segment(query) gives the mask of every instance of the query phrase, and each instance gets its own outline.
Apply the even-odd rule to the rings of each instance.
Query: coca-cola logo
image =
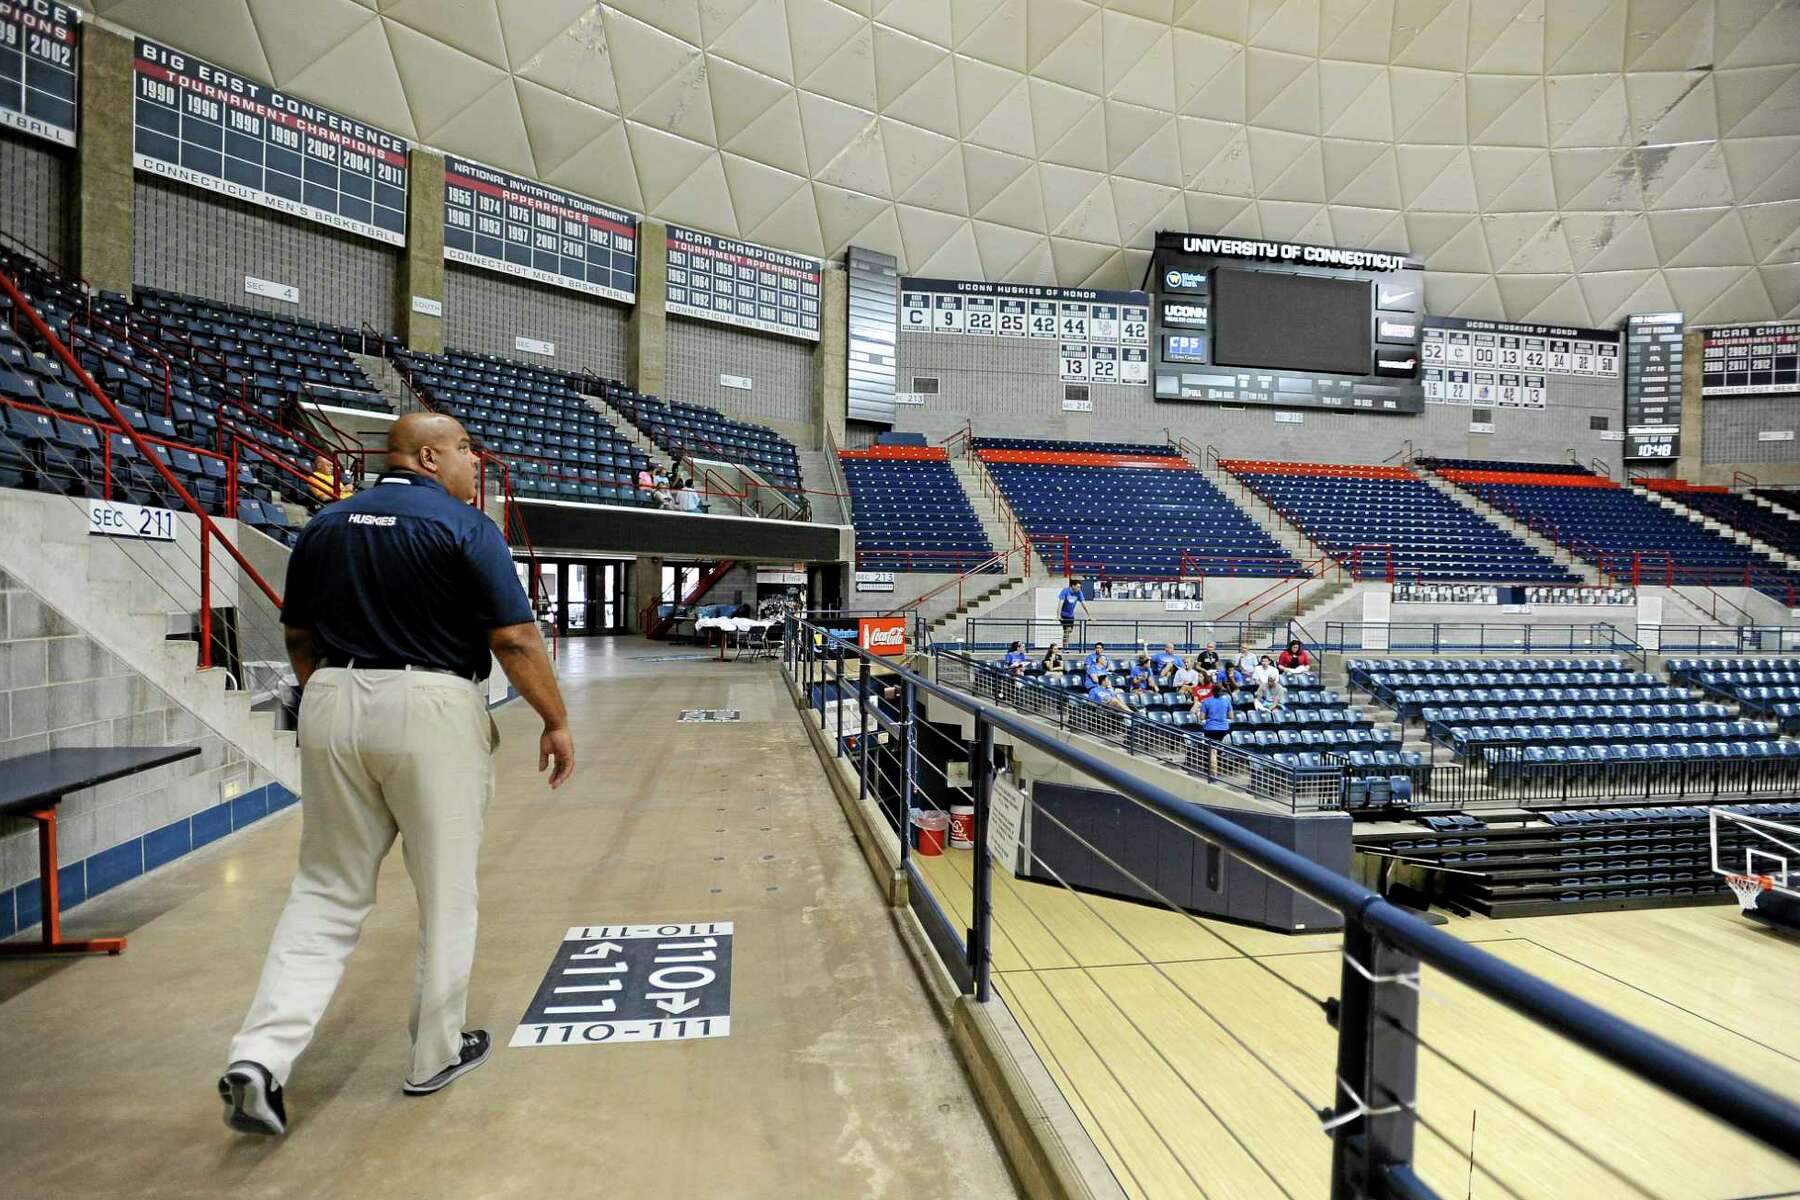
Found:
[[[859,623],[859,644],[871,653],[887,656],[904,654],[906,631],[904,618],[862,618]]]

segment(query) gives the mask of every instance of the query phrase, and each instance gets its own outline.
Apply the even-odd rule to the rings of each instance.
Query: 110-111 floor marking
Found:
[[[728,1036],[733,926],[728,922],[588,925],[568,928],[545,977],[510,1042],[511,1046],[554,1046],[711,1038]]]

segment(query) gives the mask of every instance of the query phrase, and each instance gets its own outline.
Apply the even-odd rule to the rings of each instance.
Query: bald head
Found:
[[[406,470],[430,476],[438,480],[453,496],[466,501],[474,497],[475,459],[468,434],[455,418],[439,413],[419,411],[402,415],[390,428],[387,444],[386,465],[389,470]]]

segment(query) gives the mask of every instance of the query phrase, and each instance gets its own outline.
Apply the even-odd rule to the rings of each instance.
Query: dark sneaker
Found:
[[[403,1092],[408,1095],[428,1095],[440,1090],[458,1078],[482,1065],[490,1055],[492,1046],[488,1033],[482,1030],[463,1032],[461,1050],[458,1060],[445,1068],[423,1083],[415,1084],[409,1081],[403,1084]]]
[[[286,1117],[281,1088],[274,1083],[272,1076],[261,1064],[249,1061],[239,1061],[231,1064],[218,1083],[219,1094],[225,1106],[224,1118],[227,1125],[238,1132],[274,1135],[285,1132]]]

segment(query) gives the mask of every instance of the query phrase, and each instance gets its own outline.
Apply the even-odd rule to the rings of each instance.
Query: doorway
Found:
[[[515,569],[540,615],[552,618],[558,636],[581,637],[629,632],[629,561],[593,559],[537,559],[538,586],[533,589],[530,577],[532,564],[515,560]]]

